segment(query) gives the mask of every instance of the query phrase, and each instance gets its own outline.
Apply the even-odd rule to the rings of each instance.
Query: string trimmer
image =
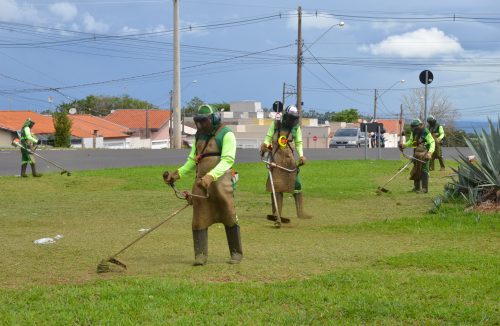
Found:
[[[395,175],[394,175],[384,184],[383,185],[378,187],[376,191],[377,194],[387,193],[390,192],[389,190],[385,188],[386,185],[390,183],[393,179],[404,171],[413,161],[411,158]]]
[[[208,192],[206,196],[203,196],[192,194],[187,191],[178,191],[173,183],[169,184],[176,194],[177,198],[184,199],[188,202],[185,205],[177,209],[164,220],[148,230],[140,236],[131,242],[122,249],[115,254],[107,258],[102,260],[97,266],[97,273],[103,273],[110,272],[111,270],[110,264],[114,264],[126,270],[127,266],[115,257],[122,253],[127,249],[146,236],[158,228],[165,223],[178,214],[183,210],[192,204],[192,197],[208,198]]]
[[[16,147],[18,147],[27,151],[31,154],[32,154],[49,163],[61,170],[62,170],[60,175],[65,174],[68,176],[72,175],[71,174],[71,172],[66,169],[58,164],[36,153],[36,152],[29,149],[21,145],[21,144],[14,140],[11,144]]]

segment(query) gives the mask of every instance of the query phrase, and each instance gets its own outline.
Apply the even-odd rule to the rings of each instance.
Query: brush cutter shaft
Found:
[[[190,205],[191,204],[186,204],[175,211],[167,217],[167,218],[145,232],[140,236],[138,238],[131,242],[126,246],[115,254],[110,257],[110,258],[114,258],[115,257],[130,247],[144,237],[161,226]]]
[[[406,154],[402,151],[401,151],[403,155],[404,156],[408,158],[409,159],[417,161],[425,164],[427,162],[422,160],[421,160],[413,156],[408,155]]]
[[[281,213],[279,209],[279,206],[277,202],[276,194],[273,180],[272,173],[270,169],[269,165],[267,165],[268,168],[269,178],[271,186],[274,204],[275,210],[276,208],[276,213],[277,217],[276,226],[280,227],[282,222],[281,219]]]
[[[379,188],[383,188],[389,183],[397,176],[403,172],[412,162],[412,160],[409,160],[398,172],[394,175],[383,185]]]

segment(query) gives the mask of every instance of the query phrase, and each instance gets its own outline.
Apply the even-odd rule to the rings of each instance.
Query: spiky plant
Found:
[[[452,191],[455,195],[462,194],[469,204],[474,205],[484,201],[492,199],[498,201],[497,194],[500,189],[500,132],[499,125],[495,126],[492,120],[488,119],[490,133],[483,129],[479,132],[475,131],[477,142],[466,136],[465,140],[469,148],[474,155],[475,159],[473,160],[459,152],[459,159],[457,159],[459,165],[458,169],[454,169],[459,179],[454,178],[452,183],[444,191]],[[500,115],[498,121],[500,125]]]

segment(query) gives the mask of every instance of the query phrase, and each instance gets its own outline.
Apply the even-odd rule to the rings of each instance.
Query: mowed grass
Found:
[[[375,190],[395,173],[404,162],[384,161],[319,161],[310,163],[301,170],[307,211],[315,217],[311,220],[296,220],[293,197],[286,195],[284,215],[292,219],[292,223],[276,230],[264,217],[271,211],[270,195],[265,192],[266,170],[262,164],[237,164],[240,178],[236,195],[237,210],[242,232],[244,259],[241,265],[227,265],[229,256],[223,225],[213,225],[209,231],[209,264],[203,267],[192,267],[191,209],[187,209],[119,256],[128,266],[127,272],[116,269],[111,273],[96,274],[95,269],[100,260],[116,252],[141,234],[138,229],[151,227],[183,205],[163,183],[161,175],[165,168],[153,167],[74,172],[71,177],[50,174],[38,179],[0,178],[1,209],[0,214],[0,324],[158,324],[360,324],[364,323],[387,324],[500,324],[500,248],[499,215],[464,211],[461,203],[448,203],[436,214],[426,213],[432,206],[432,198],[440,194],[450,172],[432,172],[430,194],[407,193],[412,185],[407,172],[386,186],[393,192],[377,196]],[[57,234],[65,236],[55,244],[42,246],[33,244],[33,240]],[[179,189],[190,189],[192,177],[179,181]]]

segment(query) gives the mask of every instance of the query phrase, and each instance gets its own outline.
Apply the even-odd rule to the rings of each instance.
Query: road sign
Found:
[[[425,70],[420,73],[419,78],[420,82],[425,85],[428,84],[430,84],[433,80],[433,74],[432,72],[428,70]],[[427,83],[426,80],[426,71],[427,73]]]
[[[317,141],[318,139],[318,137],[317,136],[313,136],[312,139],[313,141]]]

